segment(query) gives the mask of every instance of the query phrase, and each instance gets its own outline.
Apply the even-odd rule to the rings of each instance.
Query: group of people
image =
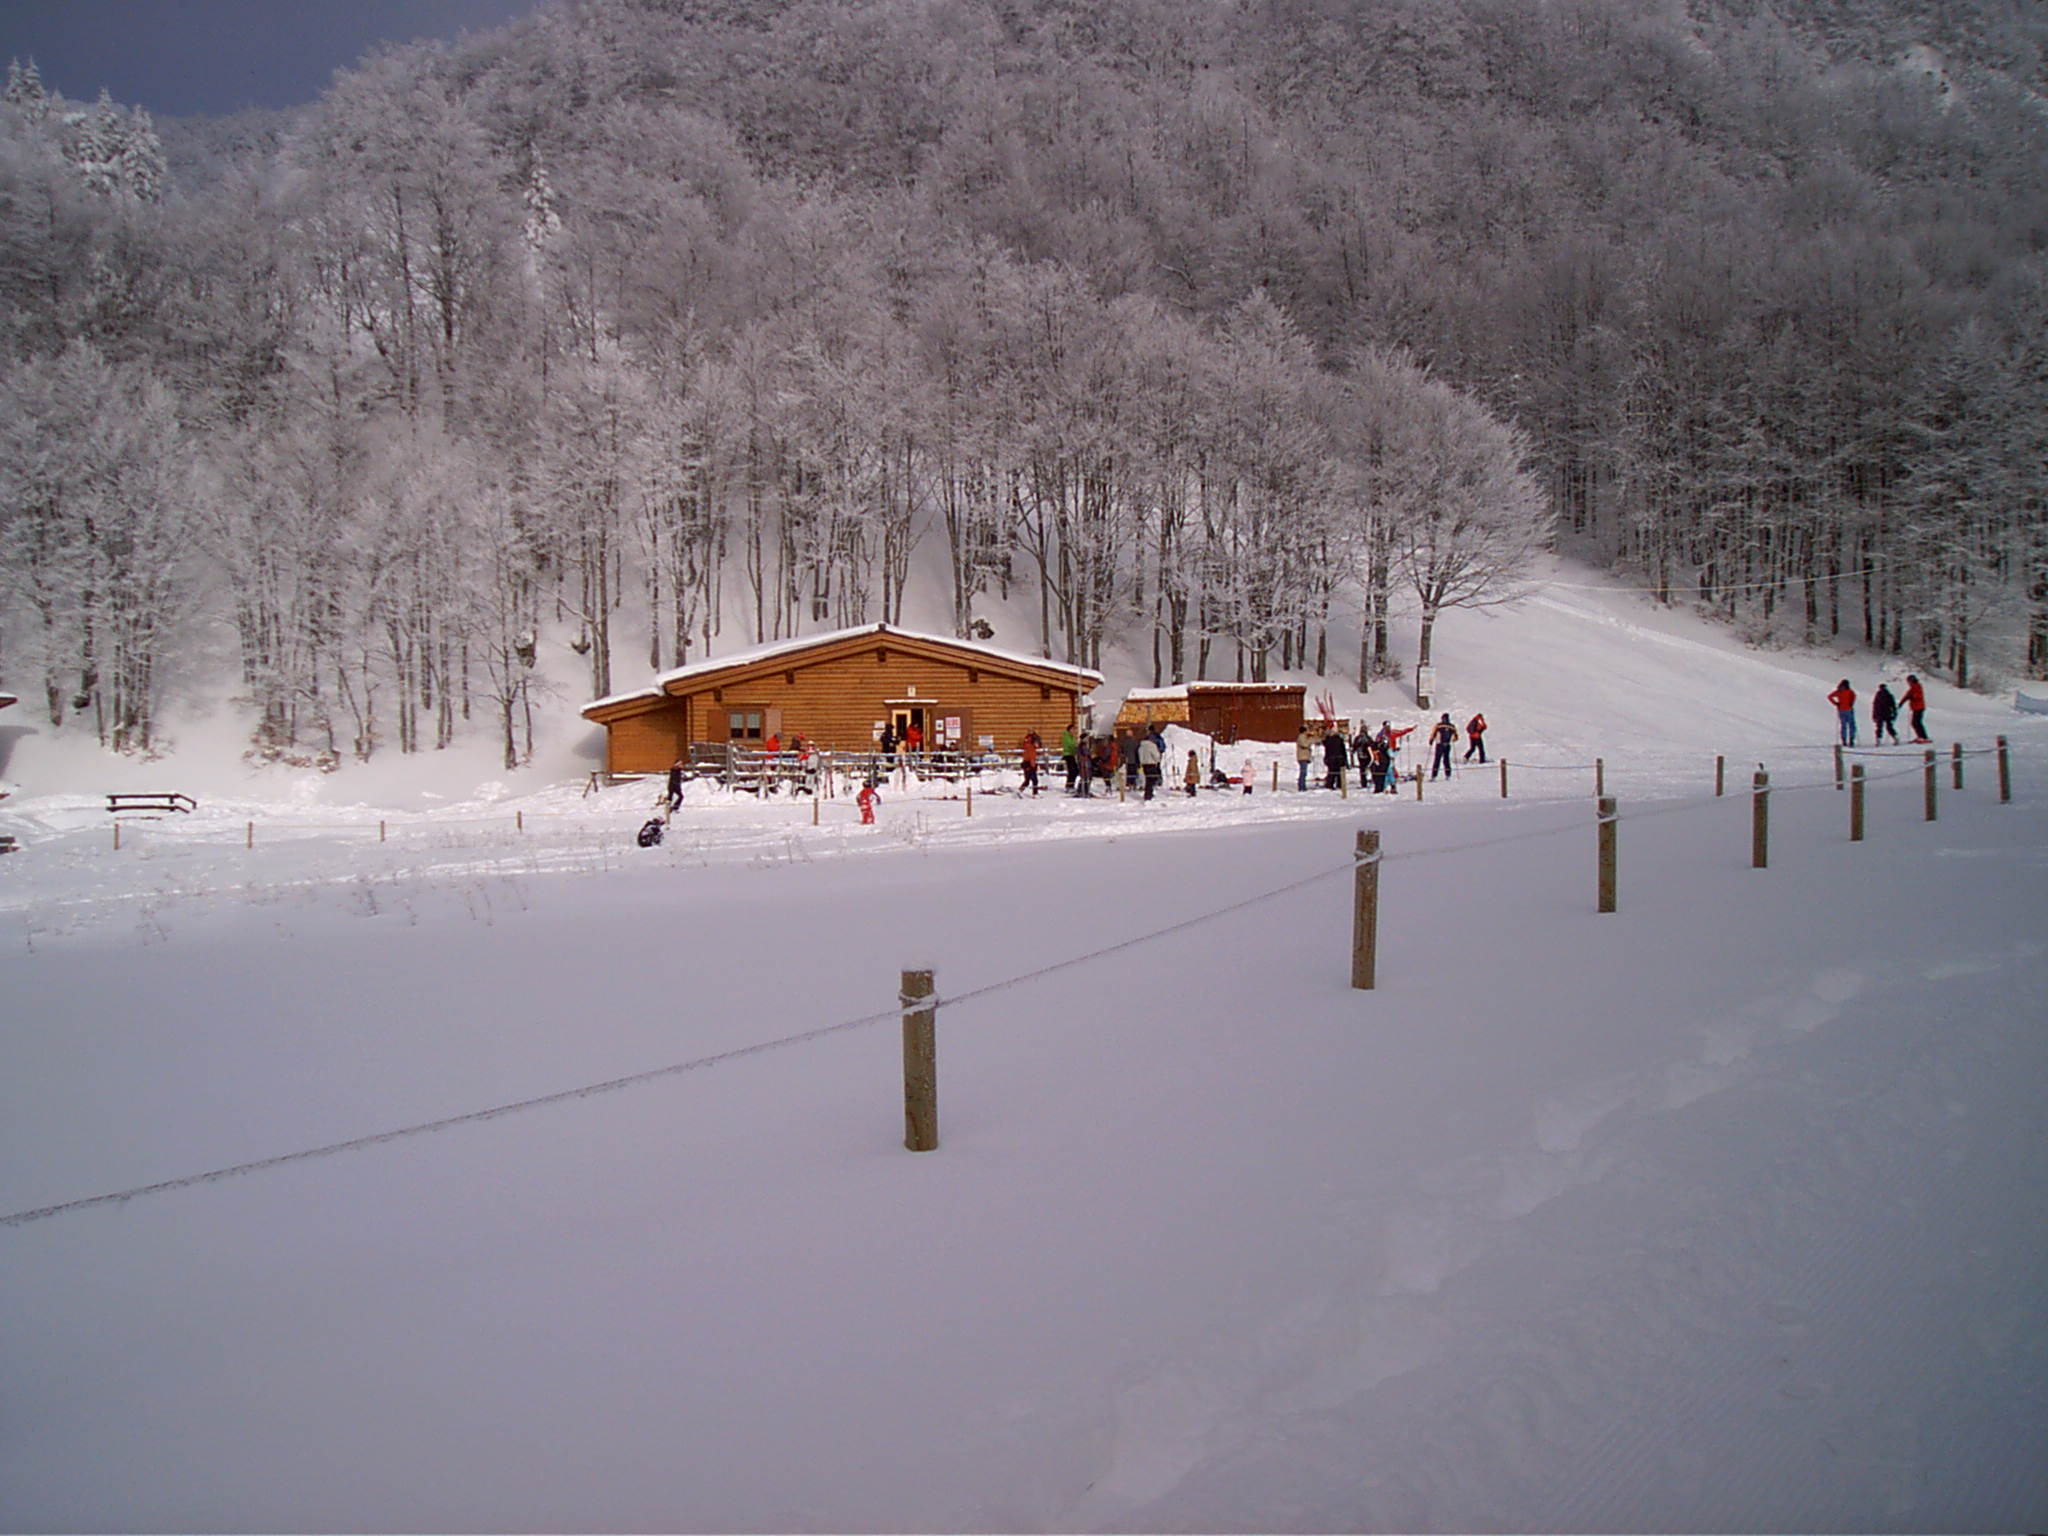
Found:
[[[1926,700],[1923,686],[1916,675],[1908,674],[1901,696],[1894,696],[1887,684],[1881,682],[1874,692],[1871,702],[1874,747],[1884,745],[1888,735],[1892,744],[1901,744],[1896,721],[1902,708],[1909,714],[1913,743],[1924,744],[1931,740],[1925,729]],[[1826,697],[1838,712],[1839,743],[1851,748],[1858,746],[1855,708],[1858,697],[1849,680],[1845,677]]]
[[[1296,742],[1297,790],[1307,791],[1309,770],[1319,754],[1324,767],[1323,788],[1340,790],[1347,767],[1356,767],[1372,793],[1396,793],[1400,776],[1396,761],[1402,740],[1420,728],[1416,726],[1396,727],[1384,719],[1376,733],[1362,726],[1356,735],[1348,738],[1340,725],[1305,725]],[[1464,758],[1486,762],[1485,735],[1489,727],[1482,712],[1473,714],[1461,733],[1447,712],[1430,729],[1427,739],[1432,749],[1431,780],[1453,774],[1452,751],[1461,736],[1468,743]]]
[[[1162,733],[1155,727],[1135,737],[1080,737],[1070,726],[1061,733],[1059,747],[1068,795],[1079,798],[1093,798],[1095,781],[1113,782],[1119,771],[1124,775],[1127,789],[1142,786],[1143,799],[1151,802],[1163,782],[1165,745]],[[1039,794],[1038,758],[1045,745],[1036,732],[1028,733],[1021,744],[1024,778],[1021,791]],[[1190,750],[1183,778],[1186,794],[1193,796],[1199,788],[1200,770],[1196,753]]]

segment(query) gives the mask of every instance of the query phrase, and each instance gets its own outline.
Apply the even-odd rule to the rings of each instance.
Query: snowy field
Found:
[[[585,793],[569,744],[537,772],[487,784],[254,774],[232,759],[108,764],[16,734],[0,828],[24,841],[0,876],[0,1264],[13,1325],[0,1338],[0,1528],[12,1530],[2038,1530],[2048,1523],[2048,1140],[2048,728],[1996,699],[1932,689],[1940,818],[1925,822],[1917,751],[1869,755],[1869,837],[1852,845],[1823,693],[1845,672],[1869,693],[1868,659],[1744,651],[1720,632],[1609,593],[1563,584],[1524,605],[1446,624],[1441,709],[1486,709],[1512,792],[1488,768],[1398,799],[1292,793],[1291,751],[1222,752],[1256,791],[1124,802],[892,787],[871,829],[842,797],[820,807],[695,791],[660,849],[632,847],[649,786]],[[937,971],[941,1148],[903,1151],[897,975]],[[1352,841],[1383,832],[1378,990],[1349,988]],[[1620,911],[1595,913],[1592,760],[1621,802]],[[117,851],[99,795],[132,787],[195,793],[195,816],[126,826]],[[1771,867],[1751,869],[1749,775],[1762,760],[1773,779]],[[1415,721],[1391,684],[1345,711]],[[2014,797],[2001,804],[1989,744],[2011,738]]]

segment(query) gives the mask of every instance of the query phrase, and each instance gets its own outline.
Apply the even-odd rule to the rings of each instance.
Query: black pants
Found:
[[[1035,761],[1023,764],[1023,782],[1020,795],[1025,788],[1035,795],[1039,792],[1038,768]]]
[[[1451,745],[1447,741],[1436,745],[1430,775],[1431,780],[1437,779],[1439,770],[1446,778],[1452,775]]]
[[[1464,754],[1465,761],[1469,761],[1476,754],[1482,764],[1487,762],[1483,739],[1480,735],[1475,734],[1469,737],[1468,751]]]

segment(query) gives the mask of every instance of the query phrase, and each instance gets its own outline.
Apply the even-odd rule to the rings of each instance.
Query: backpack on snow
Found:
[[[663,820],[658,816],[644,823],[637,833],[636,840],[639,847],[646,848],[656,846],[662,842],[665,830]]]

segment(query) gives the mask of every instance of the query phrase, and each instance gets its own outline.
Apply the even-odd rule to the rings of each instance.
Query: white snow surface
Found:
[[[2038,1530],[2048,1523],[2048,1137],[2048,721],[1931,685],[1939,819],[1926,822],[1918,749],[1867,754],[1869,836],[1851,844],[1824,693],[1845,674],[1866,697],[1880,674],[1868,656],[1746,651],[1725,633],[1578,576],[1513,608],[1453,616],[1440,632],[1441,711],[1486,711],[1512,793],[1490,766],[1392,798],[1293,792],[1292,745],[1218,751],[1255,791],[1087,801],[891,781],[873,828],[842,794],[819,805],[694,787],[660,848],[633,847],[653,784],[584,793],[581,722],[520,775],[437,757],[323,776],[243,768],[225,744],[144,765],[45,741],[15,707],[0,872],[0,1136],[0,1530],[644,1531]],[[937,974],[941,1147],[904,1150],[898,975]],[[1354,833],[1382,833],[1377,988],[1350,988]],[[1620,911],[1595,913],[1594,759],[1620,803]],[[191,792],[197,814],[109,827],[105,790]],[[1770,867],[1752,869],[1750,775],[1770,769]],[[1356,718],[1422,719],[1402,688],[1337,695]],[[2012,800],[2000,803],[1991,742],[2011,738]],[[1171,732],[1169,780],[1206,742]]]

